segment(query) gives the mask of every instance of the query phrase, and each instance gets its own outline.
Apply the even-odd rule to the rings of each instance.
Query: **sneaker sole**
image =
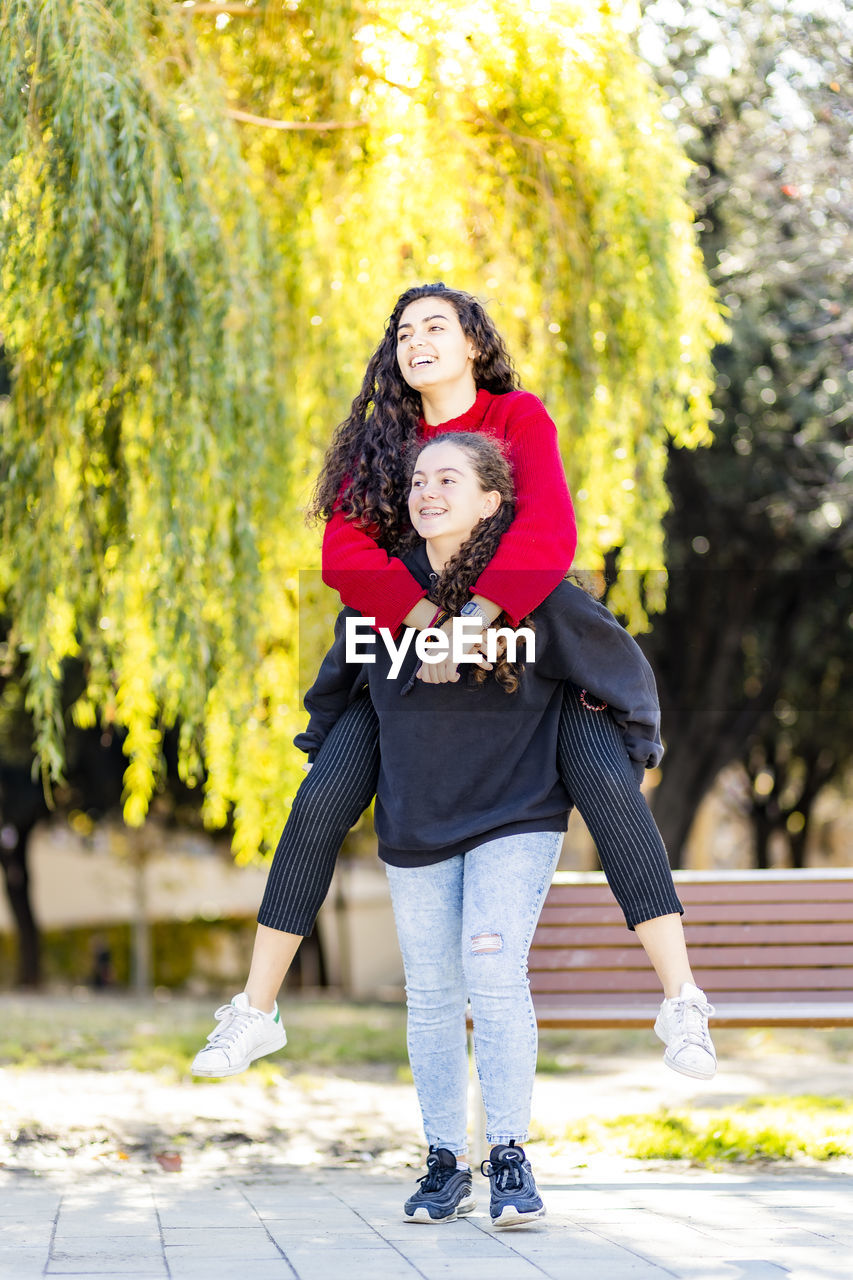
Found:
[[[692,1078],[701,1079],[711,1079],[715,1076],[717,1069],[716,1062],[712,1070],[705,1071],[688,1067],[677,1063],[666,1054],[664,1056],[664,1062],[669,1068],[678,1073]]]
[[[464,1200],[448,1215],[441,1217],[431,1217],[426,1206],[420,1206],[411,1214],[404,1213],[404,1221],[411,1224],[422,1225],[437,1225],[448,1222],[454,1221],[459,1217],[471,1213],[476,1207],[476,1200],[472,1198]]]
[[[252,1062],[263,1056],[269,1055],[285,1047],[287,1042],[285,1034],[281,1039],[277,1039],[273,1042],[256,1047],[250,1056],[225,1070],[212,1070],[203,1066],[197,1067],[194,1062],[191,1068],[191,1074],[206,1078],[224,1078],[238,1074],[248,1069]]]
[[[540,1209],[527,1211],[520,1211],[511,1206],[507,1206],[502,1211],[499,1217],[491,1219],[492,1227],[496,1229],[519,1226],[544,1217],[546,1213],[544,1206]]]

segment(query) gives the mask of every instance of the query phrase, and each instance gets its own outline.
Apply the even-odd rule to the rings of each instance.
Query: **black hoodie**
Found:
[[[562,582],[534,612],[535,661],[525,661],[517,692],[509,694],[491,677],[476,685],[465,667],[459,683],[430,686],[412,678],[419,661],[411,643],[396,678],[390,679],[391,658],[381,638],[374,636],[374,664],[345,663],[345,620],[358,614],[344,608],[335,624],[335,641],[304,701],[310,717],[307,729],[294,740],[297,746],[313,755],[351,699],[367,685],[379,719],[381,759],[375,818],[380,858],[396,866],[427,865],[464,852],[488,840],[515,833],[565,830],[571,804],[557,773],[557,734],[564,683],[571,682],[608,704],[623,733],[628,754],[639,766],[654,767],[662,756],[659,707],[652,670],[634,640],[602,604],[571,583]],[[431,569],[423,543],[403,560],[422,585],[429,586]]]

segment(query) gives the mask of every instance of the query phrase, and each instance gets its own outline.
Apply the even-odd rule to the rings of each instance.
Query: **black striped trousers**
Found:
[[[644,920],[681,911],[664,845],[638,784],[619,729],[608,710],[594,711],[582,705],[579,689],[567,683],[558,733],[558,767],[564,786],[584,820],[597,847],[601,865],[630,929]],[[379,727],[368,693],[353,702],[331,730],[299,790],[275,852],[257,922],[271,928],[303,936],[309,935],[320,907],[327,894],[340,844],[375,795],[379,766]]]

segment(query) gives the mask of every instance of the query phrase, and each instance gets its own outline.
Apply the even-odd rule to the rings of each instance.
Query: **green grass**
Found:
[[[111,995],[89,999],[5,997],[0,1004],[0,1065],[25,1068],[63,1066],[95,1070],[129,1069],[146,1072],[165,1072],[178,1077],[188,1075],[191,1062],[214,1024],[212,1002],[179,998],[161,1001]],[[405,1009],[395,1005],[287,1000],[286,1019],[289,1040],[299,1048],[291,1059],[288,1050],[253,1068],[252,1079],[274,1077],[282,1070],[385,1068],[390,1078],[408,1067],[405,1033]]]
[[[213,1025],[211,1001],[186,997],[140,999],[112,994],[79,999],[69,996],[0,996],[0,1065],[22,1068],[63,1067],[104,1071],[126,1069],[208,1084],[189,1076],[190,1063]],[[762,1097],[734,1106],[688,1111],[670,1110],[574,1124],[562,1135],[544,1131],[535,1135],[549,1144],[563,1140],[596,1151],[644,1160],[679,1160],[702,1164],[762,1160],[829,1159],[853,1155],[853,1100],[802,1095],[794,1097]],[[405,1042],[405,1010],[401,1005],[287,997],[283,1004],[290,1045],[283,1052],[255,1064],[251,1072],[233,1079],[271,1085],[285,1075],[302,1077],[323,1069],[391,1081],[411,1081]],[[539,1070],[549,1074],[593,1071],[603,1058],[624,1059],[650,1049],[648,1032],[591,1031],[577,1032],[545,1031],[540,1038]],[[817,1038],[826,1061],[850,1061],[853,1032],[843,1029],[823,1032],[722,1031],[717,1038],[721,1056],[814,1053]]]
[[[804,1157],[821,1161],[853,1155],[853,1099],[800,1095],[757,1097],[737,1106],[689,1111],[667,1110],[653,1114],[626,1115],[608,1120],[585,1122],[570,1126],[563,1135],[564,1139],[598,1151],[645,1160],[684,1160],[699,1164],[763,1160],[786,1161]]]
[[[183,1075],[213,1025],[214,1000],[184,996],[137,998],[129,994],[24,996],[7,993],[0,995],[0,1065],[59,1066],[110,1070],[122,1067],[143,1071],[171,1070]],[[390,1077],[404,1078],[408,1068],[405,1038],[405,1008],[397,1004],[359,1003],[338,999],[309,999],[287,995],[282,1004],[290,1045],[271,1062],[289,1069],[386,1068]],[[538,1070],[545,1074],[579,1074],[594,1068],[594,1059],[601,1056],[625,1059],[656,1050],[657,1043],[647,1030],[562,1031],[541,1031]],[[815,1052],[816,1037],[826,1061],[847,1062],[853,1049],[852,1029],[813,1031],[780,1031],[753,1029],[744,1031],[725,1030],[715,1033],[721,1058],[777,1053]]]

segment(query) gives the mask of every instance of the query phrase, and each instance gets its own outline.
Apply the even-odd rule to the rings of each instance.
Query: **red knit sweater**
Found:
[[[507,442],[516,488],[516,516],[510,528],[504,534],[493,558],[471,591],[500,605],[514,626],[543,601],[570,568],[577,541],[575,519],[557,443],[556,428],[540,400],[529,392],[513,391],[499,396],[480,388],[473,406],[460,417],[435,426],[419,421],[419,438],[426,441],[449,431],[479,432]],[[371,537],[340,512],[335,512],[325,527],[322,552],[323,581],[340,593],[341,601],[394,632],[425,592],[399,558],[388,556]]]

